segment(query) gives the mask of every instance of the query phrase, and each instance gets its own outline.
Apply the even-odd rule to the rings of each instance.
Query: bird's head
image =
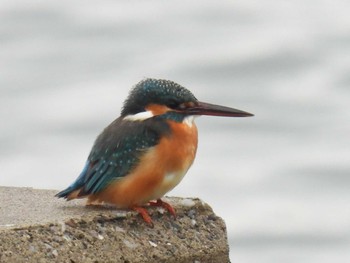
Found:
[[[122,116],[135,120],[140,120],[148,118],[152,116],[165,114],[171,112],[177,113],[185,116],[208,115],[215,116],[242,117],[253,116],[253,114],[232,108],[198,101],[194,95],[187,89],[172,81],[159,79],[145,79],[138,83],[131,91],[125,102],[122,111]]]

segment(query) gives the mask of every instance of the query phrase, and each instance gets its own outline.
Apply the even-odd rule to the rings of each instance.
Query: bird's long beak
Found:
[[[197,102],[197,104],[193,106],[188,107],[186,110],[189,114],[194,115],[203,115],[214,116],[235,117],[244,117],[255,116],[252,114],[247,112],[232,108],[213,104],[202,102]]]

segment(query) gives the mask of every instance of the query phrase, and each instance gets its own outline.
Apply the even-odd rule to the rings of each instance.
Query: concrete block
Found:
[[[0,262],[85,262],[121,262],[126,263],[149,262],[183,262],[200,263],[209,262],[222,263],[229,262],[229,251],[225,223],[220,217],[216,216],[207,204],[198,199],[169,197],[164,199],[173,205],[177,213],[176,221],[162,208],[152,207],[148,209],[154,223],[154,228],[149,227],[136,212],[124,210],[118,210],[111,206],[95,207],[86,207],[84,200],[76,200],[68,202],[54,197],[57,191],[53,190],[40,190],[28,188],[0,187]]]

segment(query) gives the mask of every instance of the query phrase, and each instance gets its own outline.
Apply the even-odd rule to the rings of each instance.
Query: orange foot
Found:
[[[133,206],[132,209],[137,212],[141,215],[144,221],[152,227],[154,226],[152,220],[147,211],[146,208],[138,206]],[[152,201],[149,202],[149,205],[152,206],[160,206],[164,208],[169,211],[169,212],[176,220],[176,214],[174,209],[169,203],[165,202],[158,198],[156,202]]]
[[[169,203],[165,202],[160,199],[159,200],[158,198],[156,202],[152,201],[151,201],[148,203],[152,206],[160,206],[166,209],[174,218],[175,220],[176,218],[176,214],[174,209]]]
[[[142,217],[144,221],[152,227],[154,226],[152,220],[147,211],[145,208],[138,206],[133,206],[132,209],[138,212]]]

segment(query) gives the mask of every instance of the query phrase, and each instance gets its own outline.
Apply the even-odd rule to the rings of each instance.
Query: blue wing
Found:
[[[157,145],[161,136],[170,134],[170,129],[167,123],[158,119],[153,118],[142,121],[128,121],[118,118],[107,127],[97,138],[91,151],[83,170],[75,182],[66,189],[60,192],[55,196],[59,197],[68,198],[70,193],[79,190],[78,196],[80,197],[97,193],[101,191],[114,181],[126,176],[137,164],[142,155],[150,148]]]

